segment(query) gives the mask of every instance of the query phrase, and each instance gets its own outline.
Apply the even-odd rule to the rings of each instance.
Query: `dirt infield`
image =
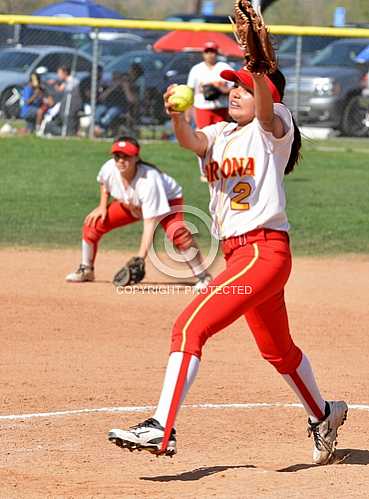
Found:
[[[80,257],[77,251],[51,251],[1,250],[0,255],[1,289],[1,326],[0,379],[2,390],[0,417],[1,439],[0,498],[146,497],[151,498],[277,498],[368,497],[369,475],[369,388],[369,330],[368,288],[369,256],[352,256],[322,259],[297,258],[286,292],[291,325],[296,341],[310,357],[323,393],[328,399],[343,398],[353,405],[339,436],[339,464],[322,467],[311,466],[311,442],[306,435],[306,416],[300,407],[274,405],[298,402],[287,385],[259,355],[243,319],[216,337],[207,346],[197,380],[177,420],[178,454],[173,459],[152,457],[148,454],[123,451],[106,440],[106,433],[112,427],[131,425],[150,415],[148,407],[157,403],[168,352],[170,327],[176,315],[191,298],[191,293],[164,286],[157,292],[118,295],[110,283],[111,277],[126,258],[115,251],[99,254],[97,282],[80,285],[66,284],[63,277],[76,267]],[[165,283],[167,279],[149,266],[147,281]],[[217,407],[190,407],[195,404],[213,404]],[[125,412],[112,412],[117,407],[125,408]],[[223,265],[220,259],[214,266],[220,269]]]

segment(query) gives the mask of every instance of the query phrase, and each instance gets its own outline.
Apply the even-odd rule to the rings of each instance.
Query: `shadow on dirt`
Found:
[[[204,467],[189,471],[174,475],[167,475],[148,477],[140,477],[141,480],[154,481],[162,482],[177,481],[194,481],[199,480],[205,477],[218,473],[223,472],[229,469],[250,468],[257,468],[253,465],[232,465],[230,466],[224,466]]]
[[[369,465],[369,450],[355,449],[340,449],[336,451],[334,459],[331,464],[365,465]],[[318,465],[310,464],[296,464],[276,471],[281,472],[295,472],[300,471],[305,469],[314,468],[318,467]]]

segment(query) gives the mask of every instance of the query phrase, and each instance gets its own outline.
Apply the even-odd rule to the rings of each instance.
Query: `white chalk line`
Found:
[[[6,415],[0,415],[0,420],[27,420],[37,418],[46,418],[85,415],[83,414],[104,413],[110,414],[119,413],[143,413],[153,411],[157,406],[132,406],[93,408],[48,412],[33,413]],[[200,404],[184,405],[183,408],[192,409],[251,409],[274,408],[303,408],[302,404],[296,403],[277,403],[241,403],[219,404],[208,404],[210,403]],[[348,407],[353,410],[369,411],[369,405],[363,404],[349,404]]]

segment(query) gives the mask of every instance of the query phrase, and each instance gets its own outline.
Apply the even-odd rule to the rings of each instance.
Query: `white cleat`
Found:
[[[67,275],[65,279],[68,282],[80,283],[83,282],[90,282],[94,281],[95,278],[94,273],[94,269],[88,266],[84,265],[81,264],[77,270]]]
[[[202,292],[201,291],[206,289],[211,281],[212,280],[212,276],[209,274],[205,274],[205,276],[198,278],[197,282],[194,284],[193,289],[198,292]]]
[[[329,401],[330,414],[323,421],[315,423],[308,421],[308,436],[313,435],[314,442],[313,455],[313,463],[321,465],[330,464],[334,456],[337,440],[337,432],[339,427],[343,424],[347,417],[348,407],[344,401]]]
[[[161,453],[161,447],[164,435],[164,428],[160,425],[158,421],[153,418],[149,418],[143,422],[128,429],[129,430],[115,429],[109,430],[108,437],[109,441],[122,448],[126,448],[132,452],[135,450],[140,451],[144,450],[157,455],[164,454],[171,457],[177,452],[176,445],[175,429],[173,428],[165,451]]]

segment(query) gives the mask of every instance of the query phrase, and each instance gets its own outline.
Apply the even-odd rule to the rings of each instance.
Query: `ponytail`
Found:
[[[301,136],[300,131],[293,117],[292,116],[292,120],[294,129],[294,139],[292,144],[290,156],[284,172],[286,176],[293,171],[295,166],[299,161],[301,157]],[[282,72],[278,68],[276,71],[268,75],[268,77],[272,82],[277,89],[280,96],[281,102],[284,96],[285,85],[286,83],[285,78]]]
[[[292,116],[292,120],[294,129],[294,137],[292,145],[291,150],[290,156],[285,169],[284,174],[287,175],[293,171],[295,166],[301,158],[301,134],[299,129],[293,117]]]

